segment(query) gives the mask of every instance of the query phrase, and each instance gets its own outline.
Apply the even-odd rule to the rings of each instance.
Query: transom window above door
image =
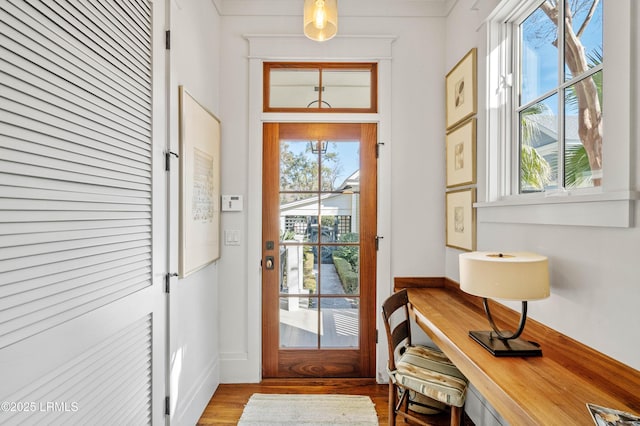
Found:
[[[264,75],[263,108],[264,112],[336,112],[377,113],[377,63],[321,63],[265,62],[264,67]]]

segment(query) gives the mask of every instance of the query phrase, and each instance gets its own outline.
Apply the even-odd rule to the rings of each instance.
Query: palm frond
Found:
[[[578,188],[589,184],[591,180],[591,169],[588,156],[584,146],[581,144],[567,147],[565,154],[565,175],[564,179],[566,188]]]
[[[520,182],[522,190],[537,190],[542,191],[551,181],[551,177],[552,169],[548,162],[542,157],[536,149],[528,145],[522,145],[521,149],[520,168]]]

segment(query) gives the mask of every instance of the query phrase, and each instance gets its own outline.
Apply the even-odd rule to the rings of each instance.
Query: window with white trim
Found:
[[[512,117],[517,158],[518,193],[524,193],[560,189],[568,189],[600,186],[602,179],[602,150],[603,136],[602,113],[602,75],[603,69],[602,14],[603,0],[547,0],[515,17],[512,27],[514,33],[512,40],[514,79]]]
[[[498,222],[509,215],[505,209],[499,213],[491,208],[516,206],[522,223],[570,224],[608,226],[630,226],[629,201],[639,198],[629,182],[633,167],[630,161],[631,96],[629,87],[636,84],[632,78],[633,26],[630,2],[605,0],[506,0],[501,2],[487,20],[488,41],[487,50],[487,106],[486,194],[477,207],[488,207],[479,219]],[[577,207],[554,207],[542,212],[540,205],[598,203],[597,215],[622,213],[624,217],[611,220],[584,214],[587,204]],[[522,214],[526,205],[535,205],[535,215]],[[577,211],[581,214],[583,223],[572,223]],[[606,56],[606,69],[615,71],[604,73]],[[603,124],[606,120],[606,138]]]

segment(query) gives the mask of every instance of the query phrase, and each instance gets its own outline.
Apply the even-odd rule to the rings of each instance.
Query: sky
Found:
[[[557,86],[558,74],[558,50],[552,43],[555,39],[554,31],[555,26],[541,9],[537,9],[522,23],[523,51],[523,77],[522,104],[530,101]],[[581,40],[588,55],[594,51],[602,47],[602,0],[598,5],[589,25],[581,36]],[[577,32],[584,21],[592,0],[579,0],[578,3],[586,5],[573,18],[574,32]]]
[[[336,181],[336,185],[340,185],[343,181],[359,169],[359,156],[360,146],[359,141],[342,141],[338,142],[330,142],[326,153],[337,153],[340,167],[340,172]],[[306,153],[305,155],[311,160],[315,160],[316,155],[306,151],[309,145],[309,141],[303,141],[297,142],[287,141],[288,148],[293,154]]]

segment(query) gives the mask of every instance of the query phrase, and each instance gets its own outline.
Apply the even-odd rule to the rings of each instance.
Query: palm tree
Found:
[[[557,27],[564,27],[565,37],[564,59],[571,76],[579,76],[588,71],[589,67],[582,43],[580,38],[591,21],[600,2],[599,0],[584,0],[571,2],[567,0],[564,5],[564,22],[560,22],[560,9],[561,3],[556,0],[547,0],[539,7]],[[585,78],[574,86],[574,93],[578,106],[578,133],[589,162],[590,169],[592,173],[600,171],[602,167],[602,135],[601,84],[599,91],[597,85],[596,74]],[[585,19],[576,31],[573,27],[573,17],[578,8],[583,8],[587,11]],[[601,177],[594,178],[592,180],[594,186],[601,186]]]
[[[521,148],[521,153],[520,164],[521,172],[520,176],[521,188],[533,190],[542,190],[550,183],[551,169],[549,164],[538,152],[533,146],[523,144]]]
[[[591,180],[591,166],[587,152],[583,144],[565,148],[565,174],[564,179],[565,187],[570,188],[575,188],[580,187],[587,183]],[[586,56],[590,67],[595,67],[603,61],[602,47],[599,47]],[[602,72],[599,72],[590,77],[596,86],[599,105],[602,105]],[[567,93],[566,100],[566,105],[577,110],[579,107],[579,101],[574,88]]]
[[[538,122],[532,118],[543,114],[547,109],[544,104],[539,103],[531,106],[522,112],[520,118],[521,124],[520,171],[520,185],[521,189],[531,191],[542,191],[551,182],[552,168],[549,164],[531,144],[538,136],[541,132]]]

